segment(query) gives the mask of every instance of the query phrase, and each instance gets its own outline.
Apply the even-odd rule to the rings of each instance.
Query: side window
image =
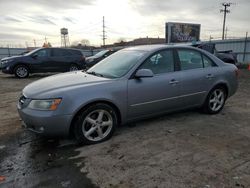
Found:
[[[61,49],[53,49],[53,56],[56,57],[62,56],[62,52]]]
[[[170,50],[166,50],[168,51],[161,51],[155,54],[148,58],[140,68],[141,69],[150,69],[155,74],[159,74],[163,73],[172,72],[174,71],[174,63],[173,52]]]
[[[181,66],[181,70],[187,70],[192,69],[203,68],[203,63],[201,55],[199,52],[192,50],[183,49],[179,49],[178,52],[178,54]]]
[[[70,51],[64,49],[60,50],[62,51],[62,56],[72,56],[72,53],[71,55]]]
[[[203,54],[203,59],[204,67],[212,67],[216,66],[214,62],[204,55]]]
[[[70,50],[71,55],[75,55],[82,56],[82,53],[80,51],[76,50]]]
[[[48,57],[49,55],[49,50],[47,49],[42,49],[38,51],[33,55],[37,55],[39,57]]]

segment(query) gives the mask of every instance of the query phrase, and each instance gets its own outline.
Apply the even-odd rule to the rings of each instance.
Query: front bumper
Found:
[[[1,69],[3,73],[9,74],[13,74],[13,71],[11,66],[9,66],[1,65],[1,68],[0,69]]]
[[[72,118],[72,115],[53,115],[53,111],[42,111],[34,110],[27,108],[25,108],[21,109],[18,105],[18,112],[23,122],[24,127],[31,131],[44,136],[60,136],[67,137],[69,134],[70,130],[70,126]]]

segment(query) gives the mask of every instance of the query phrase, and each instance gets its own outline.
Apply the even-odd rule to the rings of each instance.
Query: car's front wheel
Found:
[[[93,144],[101,142],[106,140],[110,138],[113,134],[118,121],[117,120],[117,115],[114,109],[109,105],[102,103],[98,103],[89,107],[80,114],[76,122],[74,129],[75,137],[78,143],[81,144]]]
[[[29,76],[29,68],[28,70],[27,66],[23,65],[17,65],[14,69],[14,73],[16,77],[21,78],[25,78]]]
[[[227,97],[225,89],[222,87],[217,87],[210,91],[208,95],[205,103],[203,107],[205,112],[211,114],[216,114],[220,112],[223,108]]]

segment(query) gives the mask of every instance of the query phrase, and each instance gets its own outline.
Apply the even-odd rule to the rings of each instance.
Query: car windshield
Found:
[[[28,56],[31,55],[41,49],[42,48],[38,48],[38,49],[33,50],[25,54],[24,55],[24,56]]]
[[[102,51],[101,51],[94,55],[96,58],[97,56],[97,58],[102,56],[110,50],[104,50]]]
[[[88,70],[87,73],[93,74],[98,76],[99,75],[110,78],[119,78],[125,75],[138,61],[145,53],[144,51],[124,50],[115,53],[101,61],[93,67]]]

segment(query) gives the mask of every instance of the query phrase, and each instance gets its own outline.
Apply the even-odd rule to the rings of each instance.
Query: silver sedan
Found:
[[[211,54],[202,50],[190,47],[180,46],[153,45],[147,46],[133,47],[121,50],[108,57],[97,64],[86,72],[80,71],[65,73],[52,76],[39,80],[30,84],[23,89],[22,95],[18,102],[18,111],[26,127],[30,130],[39,134],[50,136],[62,136],[73,135],[79,143],[90,144],[97,143],[106,140],[111,137],[117,126],[125,123],[184,109],[197,107],[202,108],[204,112],[211,114],[219,113],[222,109],[227,98],[231,96],[236,92],[238,83],[237,80],[238,69],[232,64],[226,64]]]

